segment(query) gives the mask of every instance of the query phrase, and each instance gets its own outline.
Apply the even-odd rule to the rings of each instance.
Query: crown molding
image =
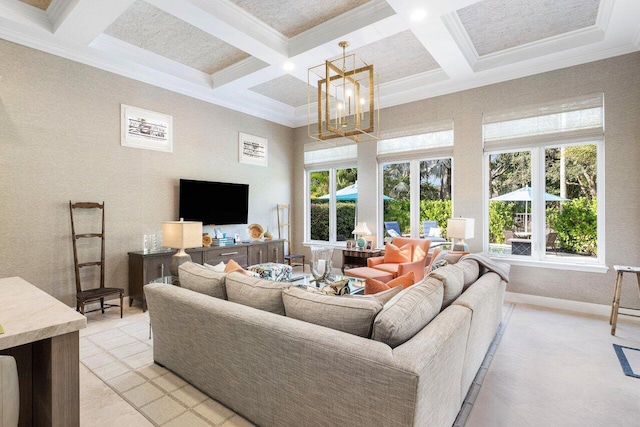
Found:
[[[471,67],[473,69],[479,58],[479,56],[465,28],[456,12],[452,12],[442,16],[442,21],[465,59]]]
[[[217,88],[237,81],[238,80],[251,75],[269,66],[270,65],[254,57],[248,57],[230,66],[211,75],[214,88]]]
[[[52,31],[53,27],[46,12],[22,2],[13,0],[0,0],[0,20],[5,20],[9,22],[21,25],[50,34]]]

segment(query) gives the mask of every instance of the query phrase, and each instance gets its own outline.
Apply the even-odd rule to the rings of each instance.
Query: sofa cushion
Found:
[[[227,274],[222,272],[218,272],[194,262],[185,262],[179,266],[178,272],[179,276],[180,286],[186,289],[223,299],[227,299],[225,285],[225,281]]]
[[[354,296],[346,297],[332,296],[308,291],[303,288],[292,286],[281,293],[287,317],[289,317],[363,337],[370,337],[373,320],[384,305],[372,296]]]
[[[411,338],[429,323],[440,311],[444,291],[442,281],[427,276],[420,282],[402,291],[388,302],[374,320],[372,339],[385,343],[393,348],[403,343]]]
[[[226,288],[228,300],[234,302],[262,310],[277,314],[284,315],[285,311],[282,299],[282,290],[291,286],[289,283],[277,282],[246,275],[239,272],[228,273],[226,280]]]
[[[387,243],[385,246],[384,263],[402,263],[411,262],[412,248],[410,242],[400,247],[397,246],[391,243]]]
[[[396,287],[401,287],[401,289],[407,288],[415,283],[414,274],[415,272],[411,271],[390,281],[386,283],[372,278],[367,278],[366,280],[364,292],[365,295],[374,294]]]
[[[462,270],[464,277],[463,292],[473,283],[479,278],[480,271],[480,267],[477,261],[471,259],[467,259],[463,258],[455,265]]]
[[[438,269],[435,271],[430,273],[429,276],[435,277],[443,282],[444,289],[442,305],[442,310],[448,306],[461,295],[463,289],[464,279],[464,272],[455,264],[453,265],[447,265]]]
[[[203,265],[206,267],[218,272],[224,272],[226,267],[225,263],[222,260],[221,262],[215,265],[213,265],[205,263]]]

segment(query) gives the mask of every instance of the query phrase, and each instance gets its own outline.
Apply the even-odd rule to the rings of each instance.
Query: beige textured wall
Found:
[[[75,292],[68,201],[106,201],[107,285],[128,288],[127,251],[142,250],[142,235],[160,230],[162,221],[178,218],[178,179],[183,178],[244,183],[250,184],[249,221],[269,226],[275,233],[277,227],[275,204],[291,202],[292,154],[293,129],[288,128],[77,63],[4,41],[0,41],[0,197],[0,277],[19,276],[67,303],[73,303]],[[163,153],[120,146],[120,103],[173,115],[174,128],[174,153]],[[269,166],[265,168],[238,163],[238,131],[266,137],[269,141]],[[224,231],[245,233],[244,227],[227,226]]]
[[[606,263],[611,268],[614,264],[640,265],[640,190],[640,72],[640,52],[606,60],[545,73],[382,110],[381,123],[384,129],[400,128],[447,119],[454,119],[454,214],[476,218],[475,238],[468,242],[473,252],[482,250],[483,233],[482,182],[482,113],[540,103],[603,91],[605,95],[606,225]],[[615,276],[611,269],[608,274],[588,273],[513,266],[508,291],[610,305]],[[634,282],[630,281],[624,287],[623,302],[639,305]],[[300,146],[307,141],[306,128],[296,128],[297,151],[301,151]],[[304,199],[303,188],[297,184],[294,188],[296,201],[302,203]],[[302,154],[296,153],[297,175],[303,177]],[[296,241],[303,237],[303,224],[299,222],[296,226]],[[365,162],[358,160],[359,168]],[[372,211],[370,205],[365,210]]]

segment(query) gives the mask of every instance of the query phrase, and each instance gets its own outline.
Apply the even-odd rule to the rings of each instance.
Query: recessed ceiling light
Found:
[[[427,15],[427,11],[424,9],[416,9],[412,11],[410,15],[410,19],[415,22],[417,22],[421,21],[425,19]]]
[[[288,61],[283,64],[283,69],[286,71],[290,71],[294,69],[295,68],[295,64],[292,62]]]

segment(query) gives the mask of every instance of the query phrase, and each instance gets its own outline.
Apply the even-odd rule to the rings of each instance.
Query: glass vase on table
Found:
[[[323,247],[311,247],[311,272],[314,278],[317,287],[330,281],[330,277],[332,269],[332,258],[333,248]]]

